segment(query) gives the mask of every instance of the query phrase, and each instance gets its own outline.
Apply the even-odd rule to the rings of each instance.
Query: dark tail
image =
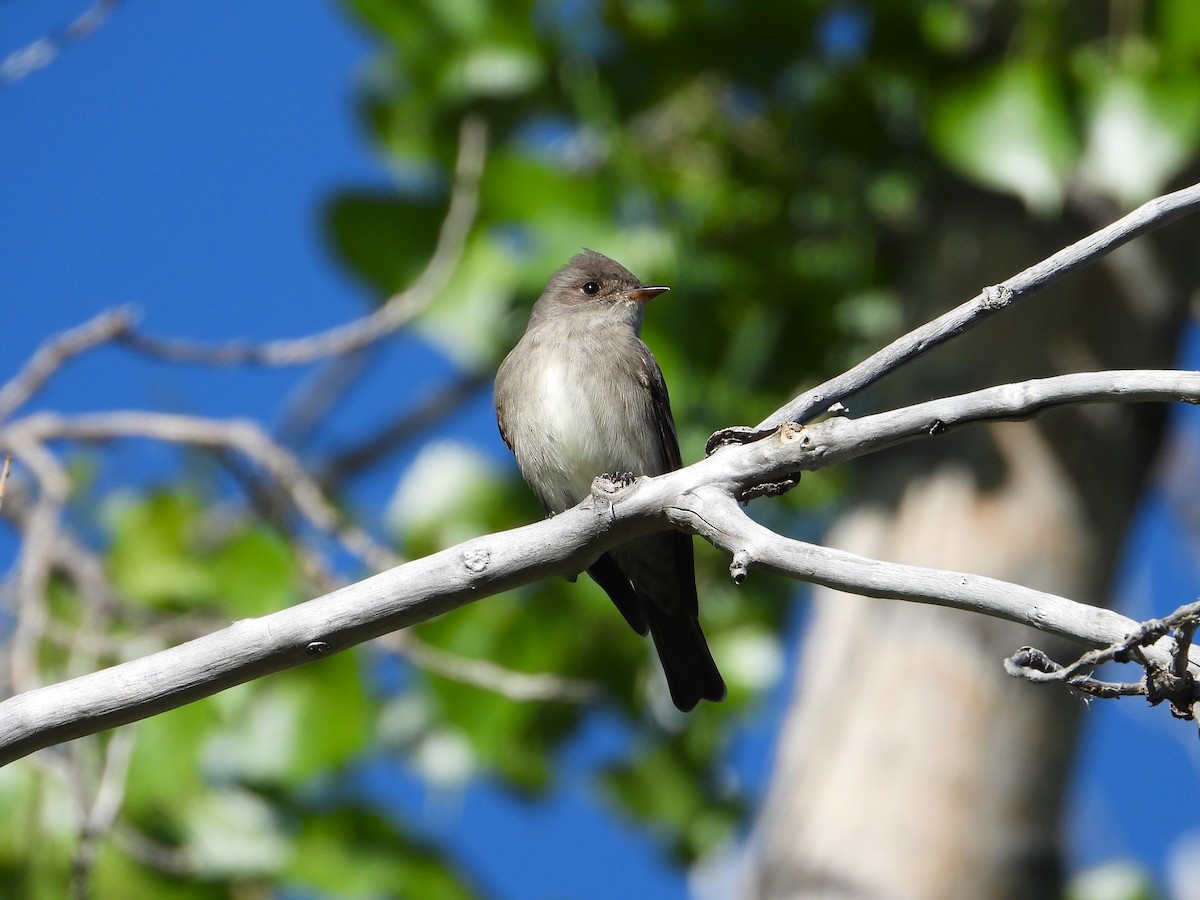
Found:
[[[663,532],[635,539],[604,554],[587,571],[606,592],[634,630],[644,635],[649,629],[665,674],[673,702],[682,711],[690,711],[703,699],[719,703],[726,698],[726,686],[716,666],[699,623],[691,536],[680,532]]]
[[[667,612],[653,603],[646,603],[643,607],[658,655],[661,661],[675,707],[685,712],[691,711],[701,699],[717,702],[723,701],[727,693],[726,686],[712,656],[698,620],[688,615]]]

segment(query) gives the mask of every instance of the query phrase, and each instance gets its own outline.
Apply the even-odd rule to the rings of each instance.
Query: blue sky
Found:
[[[320,210],[331,191],[356,185],[387,185],[387,176],[354,117],[354,85],[371,53],[365,36],[327,2],[212,0],[203,4],[123,3],[99,33],[68,48],[54,64],[0,90],[0,381],[8,378],[45,338],[114,305],[134,304],[152,333],[214,340],[302,335],[353,318],[366,310],[367,293],[334,262],[321,233]],[[530,867],[537,867],[542,896],[634,895],[679,898],[687,896],[686,880],[662,863],[648,836],[598,814],[586,773],[626,738],[602,719],[592,725],[566,756],[567,789],[545,806],[516,803],[488,787],[473,788],[449,806],[430,801],[415,782],[380,765],[399,805],[499,897],[528,897]],[[1092,705],[1072,804],[1071,855],[1076,865],[1132,857],[1160,872],[1173,838],[1198,825],[1194,802],[1200,783],[1200,747],[1194,728],[1171,721],[1165,711],[1132,700]],[[294,372],[209,370],[147,365],[114,348],[78,360],[39,398],[36,406],[70,411],[129,407],[186,410],[213,416],[248,416],[271,422],[296,381]],[[1152,495],[1134,536],[1121,596],[1165,598],[1145,614],[1160,613],[1197,595],[1197,570],[1180,528]],[[350,397],[339,418],[345,434],[384,420],[402,398],[446,375],[451,364],[412,340],[376,365],[365,389]],[[0,4],[0,57],[68,22],[86,3],[17,0]],[[749,785],[763,785],[782,700],[781,688],[737,743],[732,764]],[[501,458],[485,390],[454,428]],[[137,484],[147,473],[145,456],[113,457],[104,477]],[[399,467],[358,485],[362,498],[387,498]],[[0,564],[9,565],[14,551],[10,536],[0,532]],[[1194,368],[1200,353],[1195,339],[1188,354]],[[1186,427],[1200,434],[1194,409]],[[169,458],[149,459],[168,472]]]

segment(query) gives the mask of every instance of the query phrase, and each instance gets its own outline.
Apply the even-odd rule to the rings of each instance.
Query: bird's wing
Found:
[[[659,441],[661,472],[648,474],[660,474],[678,469],[682,466],[681,456],[666,384],[660,368],[646,345],[639,341],[641,363],[638,369],[638,377],[650,395]],[[657,602],[667,609],[686,613],[694,618],[699,613],[695,584],[692,536],[683,532],[673,531],[658,538],[661,543],[660,552],[665,550],[664,556],[669,558],[674,576],[674,590],[662,592]]]
[[[648,625],[642,602],[630,581],[609,553],[604,553],[586,571],[606,593],[634,631],[643,636],[647,633]]]
[[[510,450],[515,452],[512,441],[509,436],[506,426],[506,419],[504,405],[497,399],[494,403],[499,431],[503,441]]]
[[[650,398],[653,417],[657,430],[662,469],[658,472],[645,474],[661,474],[681,468],[681,456],[670,404],[666,383],[660,368],[647,346],[639,340],[639,365],[637,371],[637,378],[646,389]]]

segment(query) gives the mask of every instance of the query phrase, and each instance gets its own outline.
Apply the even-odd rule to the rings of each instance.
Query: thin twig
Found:
[[[2,469],[0,469],[0,510],[4,509],[3,508],[6,490],[11,470],[12,454],[5,454]]]
[[[448,210],[442,222],[436,246],[424,269],[411,286],[393,296],[369,315],[323,332],[299,338],[278,340],[260,344],[236,341],[214,344],[154,338],[130,331],[120,336],[127,345],[148,355],[173,361],[221,365],[247,364],[281,366],[299,365],[360,350],[393,333],[427,308],[448,281],[459,261],[478,209],[479,187],[487,151],[487,128],[482,118],[468,116],[461,125],[459,152]]]
[[[1192,639],[1200,621],[1200,601],[1178,608],[1165,618],[1144,621],[1122,638],[1105,647],[1088,651],[1067,665],[1058,664],[1037,648],[1024,647],[1004,662],[1009,675],[1036,682],[1060,682],[1097,697],[1144,695],[1153,705],[1168,699],[1173,714],[1180,718],[1194,718],[1193,707],[1197,700],[1197,682],[1191,671]],[[1097,667],[1113,661],[1136,663],[1145,670],[1145,678],[1139,683],[1117,683],[1101,681],[1088,674]],[[1167,664],[1156,654],[1147,655],[1147,650],[1169,635],[1175,640]]]
[[[56,60],[60,54],[72,44],[95,33],[119,4],[119,0],[98,0],[67,25],[7,55],[0,63],[0,87],[11,85],[39,69],[46,67]]]
[[[135,318],[131,309],[123,308],[103,312],[80,325],[51,338],[37,351],[16,376],[0,388],[0,421],[4,420],[25,403],[70,359],[100,344],[112,341],[132,328]]]
[[[80,818],[80,838],[72,863],[72,879],[73,895],[79,900],[87,900],[91,895],[91,877],[96,856],[100,843],[114,826],[124,798],[128,772],[135,742],[136,728],[131,726],[114,732],[106,744],[103,767],[94,799],[90,805],[84,803]]]
[[[37,648],[48,621],[49,612],[46,603],[45,590],[51,573],[57,534],[70,485],[69,476],[52,453],[39,441],[22,436],[17,436],[7,443],[13,453],[32,473],[38,485],[38,496],[29,515],[24,531],[17,571],[16,597],[17,619],[10,646],[10,679],[15,691],[30,690],[38,684]]]
[[[1084,674],[1063,675],[1063,667],[1042,651],[1032,647],[1022,647],[1015,654],[1004,661],[1005,670],[1010,675],[1037,683],[1065,683],[1081,692],[1100,699],[1108,699],[1126,696],[1143,696],[1147,693],[1145,680],[1138,682],[1107,682]]]
[[[756,465],[745,470],[747,480],[741,487],[741,497],[761,483],[773,483],[801,472],[823,468],[913,440],[936,438],[975,423],[1024,420],[1055,407],[1084,403],[1174,401],[1200,404],[1200,372],[1173,370],[1126,370],[1107,372],[1077,373],[1007,384],[925,402],[858,418],[838,416],[805,426],[785,425],[776,431],[776,439],[758,442],[775,465],[768,468]],[[742,458],[748,462],[759,459],[753,455]]]
[[[338,512],[325,497],[320,487],[291,453],[276,443],[254,422],[247,420],[219,421],[197,417],[136,411],[126,411],[67,417],[52,413],[37,413],[19,420],[0,430],[0,443],[15,447],[18,442],[41,443],[54,440],[105,441],[121,438],[137,437],[219,450],[232,450],[252,460],[264,468],[291,500],[296,510],[315,528],[335,536],[347,550],[378,570],[397,564],[398,557],[357,526],[344,524]]]
[[[453,681],[471,685],[518,702],[549,701],[577,704],[592,702],[599,694],[598,686],[590,682],[552,674],[525,673],[506,668],[486,660],[469,658],[450,653],[419,639],[410,632],[394,632],[379,639],[382,645],[398,653],[420,668]]]
[[[1190,616],[1179,624],[1175,631],[1175,636],[1177,644],[1177,650],[1172,659],[1172,674],[1178,677],[1182,677],[1187,673],[1188,665],[1188,658],[1195,634],[1200,625],[1200,616]]]
[[[472,398],[481,387],[489,382],[494,373],[489,369],[462,374],[452,382],[431,393],[416,406],[374,433],[330,455],[317,474],[317,480],[323,484],[333,484],[350,475],[356,474],[385,455],[407,444],[424,431],[451,414]]]

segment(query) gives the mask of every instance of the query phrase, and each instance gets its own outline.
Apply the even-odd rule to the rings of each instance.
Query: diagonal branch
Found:
[[[1102,646],[1137,627],[1137,622],[1107,608],[1095,607],[1037,590],[983,576],[919,566],[886,562],[823,546],[783,537],[751,519],[731,497],[712,488],[701,488],[685,496],[669,514],[674,523],[696,532],[737,559],[738,570],[758,569],[838,590],[872,597],[933,604],[1013,621],[1086,644]]]
[[[0,420],[5,419],[22,406],[70,359],[98,345],[111,341],[131,328],[135,319],[130,309],[117,309],[100,313],[92,319],[49,340],[33,355],[20,372],[0,388]]]
[[[188,643],[81,677],[16,695],[0,703],[0,765],[52,744],[145,718],[258,677],[320,659],[372,638],[423,621],[470,602],[547,576],[579,572],[620,535],[651,527],[646,520],[628,519],[619,533],[585,504],[553,519],[468,542],[384,572],[324,596],[263,617],[242,620],[229,627]]]

